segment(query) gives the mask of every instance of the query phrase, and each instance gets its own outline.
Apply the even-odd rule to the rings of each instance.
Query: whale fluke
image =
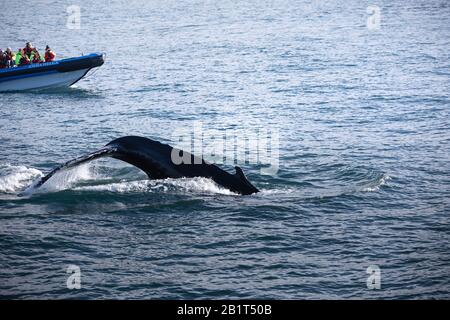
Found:
[[[41,179],[35,184],[34,188],[39,188],[57,172],[63,170],[68,169],[93,160],[104,157],[111,157],[128,163],[137,167],[146,173],[150,179],[180,178],[183,177],[201,177],[210,178],[218,184],[234,192],[244,195],[249,195],[260,191],[250,183],[240,167],[235,166],[236,174],[231,174],[221,169],[216,165],[208,163],[204,159],[191,154],[185,151],[174,148],[170,145],[146,138],[137,136],[127,136],[110,141],[106,146],[96,151],[69,161],[57,167]],[[182,158],[184,161],[177,161]]]

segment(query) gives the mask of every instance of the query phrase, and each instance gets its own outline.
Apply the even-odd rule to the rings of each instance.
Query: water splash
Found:
[[[73,189],[76,190],[102,191],[122,193],[145,192],[184,192],[190,192],[205,193],[229,195],[236,195],[236,194],[227,189],[221,187],[210,179],[199,177],[194,178],[188,178],[156,180],[123,181],[119,182],[99,185],[80,186]]]
[[[8,183],[4,183],[5,186],[15,185],[17,187],[8,187],[11,193],[19,193],[23,196],[30,196],[36,193],[52,193],[70,189],[81,191],[91,191],[125,193],[160,192],[187,192],[232,195],[236,195],[235,193],[218,185],[213,180],[201,177],[157,180],[140,179],[143,177],[135,170],[111,170],[111,168],[99,167],[89,163],[87,163],[70,169],[58,172],[47,181],[47,182],[37,189],[35,187],[43,173],[36,169],[28,169],[29,175],[19,183],[9,177]],[[14,178],[18,179],[18,174]],[[0,184],[0,192],[2,187]]]
[[[40,170],[23,166],[15,166],[8,164],[0,164],[0,193],[17,193],[21,191],[29,185],[34,180],[43,176],[43,174]]]
[[[96,173],[88,163],[79,166],[71,169],[58,172],[53,176],[43,185],[39,188],[35,190],[35,186],[38,182],[38,178],[22,193],[25,195],[30,195],[36,192],[40,193],[55,192],[73,188],[80,181],[96,179],[97,175]]]

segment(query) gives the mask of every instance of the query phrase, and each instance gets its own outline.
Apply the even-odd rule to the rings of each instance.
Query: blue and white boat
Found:
[[[92,69],[103,65],[104,61],[104,55],[95,53],[87,55],[55,61],[16,67],[4,69],[0,69],[0,92],[55,88],[66,87],[73,85],[86,75]]]

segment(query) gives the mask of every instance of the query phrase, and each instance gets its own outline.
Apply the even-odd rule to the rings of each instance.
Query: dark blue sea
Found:
[[[95,52],[106,53],[105,64],[69,89],[0,94],[0,298],[29,299],[222,299],[234,298],[266,299],[450,299],[450,3],[446,1],[170,1],[79,1],[79,20],[71,1],[33,1],[31,6],[16,1],[0,3],[0,47],[17,49],[30,41],[42,51],[48,43],[60,59]],[[97,160],[53,177],[41,191],[22,195],[29,185],[61,163],[100,148],[113,139],[128,135],[139,135],[172,144],[179,129],[191,132],[200,124],[206,140],[211,132],[239,135],[267,131],[279,136],[272,155],[279,165],[275,173],[263,174],[263,164],[249,161],[239,164],[260,193],[248,196],[237,195],[204,178],[149,180],[136,168],[117,160]],[[220,167],[234,173],[234,162],[218,163]],[[79,288],[70,286],[72,277],[77,276]],[[238,142],[236,152],[243,156]]]

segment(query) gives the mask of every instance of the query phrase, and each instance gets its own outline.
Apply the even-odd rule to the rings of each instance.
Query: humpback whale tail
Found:
[[[102,148],[96,151],[69,161],[57,167],[45,176],[40,179],[34,186],[34,188],[39,188],[55,174],[59,171],[71,168],[96,159],[104,157],[110,157],[124,161],[137,167],[146,173],[150,179],[180,178],[183,177],[203,177],[210,178],[218,184],[234,192],[245,195],[249,195],[260,191],[250,183],[240,167],[235,166],[236,174],[231,174],[221,169],[215,165],[207,162],[202,158],[193,155],[185,151],[174,148],[169,145],[158,142],[147,138],[135,136],[126,136],[112,141]],[[183,162],[176,164],[173,162],[174,156],[182,154]]]

